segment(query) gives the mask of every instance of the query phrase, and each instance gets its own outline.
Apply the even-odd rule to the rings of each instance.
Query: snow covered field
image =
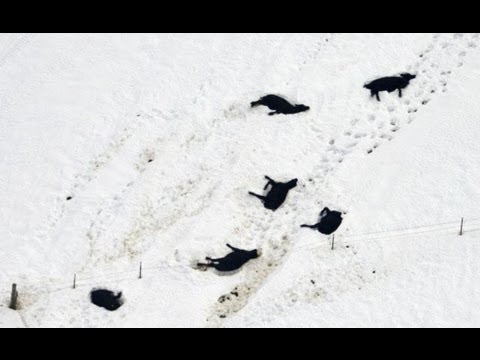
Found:
[[[0,34],[0,327],[383,327],[480,327],[480,125],[480,36],[471,34]],[[227,242],[242,249],[262,248],[262,256],[228,277],[196,270],[191,265],[207,256],[220,257],[228,253]],[[277,212],[266,210],[247,191],[258,191],[264,187],[264,174],[283,182],[297,177],[300,182]],[[408,71],[417,74],[400,99],[397,93],[381,93],[382,102],[377,102],[362,85],[369,80]],[[249,103],[268,93],[282,94],[294,102],[310,105],[310,111],[294,115],[268,116],[266,107],[251,109]],[[335,248],[331,251],[331,238],[299,226],[304,223],[314,223],[324,206],[347,213],[335,237]],[[89,291],[101,286],[124,292],[125,304],[113,313],[90,304]],[[20,311],[8,310],[10,285],[18,283]],[[461,217],[465,218],[465,236],[458,236]],[[139,262],[143,262],[143,279],[138,279]],[[77,289],[72,289],[73,275],[77,274]]]

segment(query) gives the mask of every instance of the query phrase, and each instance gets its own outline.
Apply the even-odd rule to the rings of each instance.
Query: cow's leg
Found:
[[[214,267],[214,265],[210,263],[206,264],[208,263],[197,263],[197,267],[201,268],[205,268]]]
[[[269,180],[265,186],[264,189],[265,190],[267,189],[269,185],[270,185],[274,186],[276,183],[275,181],[271,180]]]
[[[273,112],[270,112],[267,114],[271,116],[277,114],[277,111],[271,111]]]
[[[265,176],[265,177],[268,181],[269,182],[265,185],[264,190],[266,190],[269,185],[272,185],[273,186],[277,184],[277,182],[269,177],[270,176]]]
[[[315,229],[319,226],[317,225],[319,224],[311,225],[304,224],[300,226],[303,228],[310,228]]]
[[[402,95],[402,90],[403,89],[399,88],[399,96],[401,99]]]
[[[378,101],[380,101],[379,92],[376,92],[375,94]]]
[[[236,252],[240,252],[245,251],[234,247],[229,244],[226,244],[226,246],[230,248],[232,251]]]
[[[265,201],[266,199],[266,197],[264,196],[259,195],[252,192],[249,192],[249,194],[256,197],[262,201]]]

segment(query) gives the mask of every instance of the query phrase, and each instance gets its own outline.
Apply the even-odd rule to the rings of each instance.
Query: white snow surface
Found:
[[[479,34],[0,34],[0,327],[476,327],[480,325],[480,62]],[[229,252],[226,243],[245,249],[261,248],[263,254],[235,273],[224,275],[196,270],[192,264],[208,256],[221,257]],[[281,182],[298,177],[299,183],[278,211],[266,210],[248,191],[262,192],[265,174]],[[270,92],[310,106],[310,111],[293,115],[268,116],[266,107],[250,108],[250,102]],[[380,103],[362,86],[372,79],[404,72],[418,74],[402,94],[382,92]],[[304,223],[314,223],[324,206],[346,212],[331,249],[332,237],[299,226]],[[125,304],[113,313],[90,303],[89,292],[97,286],[123,292]],[[12,282],[19,286],[19,311],[8,309]],[[464,217],[464,236],[459,236],[460,218]],[[77,277],[76,289],[72,288],[74,273]],[[142,279],[137,278],[142,261]]]

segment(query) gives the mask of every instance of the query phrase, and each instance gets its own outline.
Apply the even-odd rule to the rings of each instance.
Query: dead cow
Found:
[[[270,185],[272,187],[266,196],[259,195],[249,191],[249,194],[258,198],[263,202],[265,208],[275,211],[277,209],[282,205],[285,200],[287,196],[289,191],[297,186],[298,179],[294,179],[286,183],[280,183],[273,180],[270,177],[266,176],[265,177],[268,181],[264,188],[265,191]]]
[[[377,100],[380,101],[379,92],[382,91],[387,91],[390,93],[397,90],[399,91],[399,97],[402,97],[402,89],[406,88],[409,84],[410,80],[414,79],[417,76],[407,73],[403,73],[399,76],[396,76],[380,78],[373,81],[363,86],[371,91],[371,97],[376,96]]]
[[[308,225],[304,224],[300,226],[309,228],[316,229],[322,234],[329,235],[336,231],[339,227],[343,221],[342,217],[342,213],[337,211],[332,211],[327,207],[325,207],[320,214],[320,219],[318,223],[314,225]]]
[[[112,291],[104,289],[95,289],[90,292],[91,302],[100,307],[102,307],[110,311],[114,311],[121,307],[123,303],[122,296],[122,291],[116,294]]]
[[[246,263],[252,259],[258,258],[260,256],[260,252],[257,249],[253,250],[245,250],[239,249],[227,244],[227,245],[233,252],[222,258],[213,259],[209,257],[206,257],[207,263],[198,263],[196,267],[203,268],[207,268],[211,267],[216,269],[218,271],[224,272],[228,272],[236,270],[242,267]]]
[[[262,97],[257,101],[251,102],[251,107],[255,107],[261,105],[267,106],[270,110],[274,110],[267,115],[284,114],[293,114],[306,111],[310,109],[308,106],[300,104],[296,105],[292,105],[286,100],[279,96],[275,95],[267,95]]]

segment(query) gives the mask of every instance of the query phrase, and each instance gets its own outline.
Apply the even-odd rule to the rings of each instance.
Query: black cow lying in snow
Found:
[[[338,229],[342,222],[342,216],[341,212],[336,211],[332,211],[327,207],[325,207],[320,214],[320,220],[318,224],[312,225],[301,225],[301,227],[306,227],[316,229],[321,233],[326,235],[330,235]]]
[[[252,259],[258,258],[260,255],[259,251],[255,249],[250,251],[246,250],[242,250],[234,247],[229,244],[227,245],[233,252],[222,258],[213,259],[209,257],[205,257],[208,263],[198,263],[196,267],[203,268],[207,268],[212,267],[219,271],[224,272],[228,272],[236,270]]]
[[[272,187],[265,197],[251,192],[249,194],[258,198],[264,203],[264,207],[274,211],[282,205],[286,198],[290,189],[293,189],[297,184],[298,179],[294,179],[286,183],[282,183],[276,182],[266,175],[265,177],[268,181],[264,188],[265,191],[270,185]]]
[[[271,110],[275,110],[271,112],[270,111],[269,115],[282,114],[293,114],[309,110],[310,109],[308,106],[300,104],[298,105],[293,105],[283,98],[276,95],[267,95],[262,97],[257,101],[251,102],[251,107],[262,105],[267,106]]]
[[[409,84],[410,80],[415,78],[417,76],[407,73],[403,73],[399,76],[387,77],[377,79],[363,86],[371,91],[371,97],[376,96],[377,100],[380,101],[379,92],[382,91],[388,91],[389,93],[398,90],[399,92],[399,97],[402,97],[402,89],[406,88]]]
[[[102,289],[93,290],[90,294],[91,300],[92,303],[100,307],[102,307],[110,311],[115,311],[123,305],[122,296],[122,291],[117,294],[109,290]]]

